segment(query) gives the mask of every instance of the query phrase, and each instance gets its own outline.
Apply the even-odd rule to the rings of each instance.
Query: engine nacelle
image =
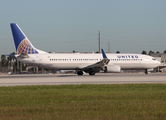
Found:
[[[147,69],[148,72],[151,72],[155,69]]]
[[[106,65],[105,72],[108,73],[119,73],[121,71],[121,67],[118,65],[108,65],[107,67]]]

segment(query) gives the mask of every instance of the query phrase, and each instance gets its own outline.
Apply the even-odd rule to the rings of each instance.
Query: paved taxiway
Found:
[[[99,73],[94,76],[90,76],[87,74],[82,76],[78,76],[74,74],[60,74],[48,75],[44,74],[42,75],[38,74],[34,75],[6,75],[0,76],[0,86],[14,86],[31,85],[52,85],[71,84],[111,84],[136,83],[160,83],[165,84],[166,82],[166,74],[162,73],[153,73],[146,75],[142,73],[123,73],[113,74],[103,73]]]

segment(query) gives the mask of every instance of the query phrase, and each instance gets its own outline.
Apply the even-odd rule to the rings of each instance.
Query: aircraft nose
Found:
[[[161,65],[161,62],[157,61],[158,66]]]

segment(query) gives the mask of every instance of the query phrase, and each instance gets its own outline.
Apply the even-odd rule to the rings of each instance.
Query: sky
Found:
[[[164,0],[96,0],[34,0],[2,0],[0,6],[0,54],[8,54],[16,51],[15,48],[10,26],[10,23],[17,23],[22,30],[34,46],[38,49],[49,52],[70,52],[74,51],[83,52],[94,52],[98,51],[98,32],[100,31],[101,48],[103,48],[106,52],[109,50],[108,45],[110,42],[110,49],[111,53],[115,53],[116,51],[120,51],[122,53],[140,53],[144,50],[148,52],[151,50],[155,52],[159,51],[162,53],[166,48],[166,1]]]

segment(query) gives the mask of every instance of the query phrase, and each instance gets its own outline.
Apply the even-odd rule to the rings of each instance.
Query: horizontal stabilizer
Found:
[[[3,55],[12,57],[16,57],[16,55],[4,54]]]
[[[23,58],[21,59],[25,58],[29,58],[28,54],[22,53],[24,54],[22,54],[16,57],[19,58]]]

